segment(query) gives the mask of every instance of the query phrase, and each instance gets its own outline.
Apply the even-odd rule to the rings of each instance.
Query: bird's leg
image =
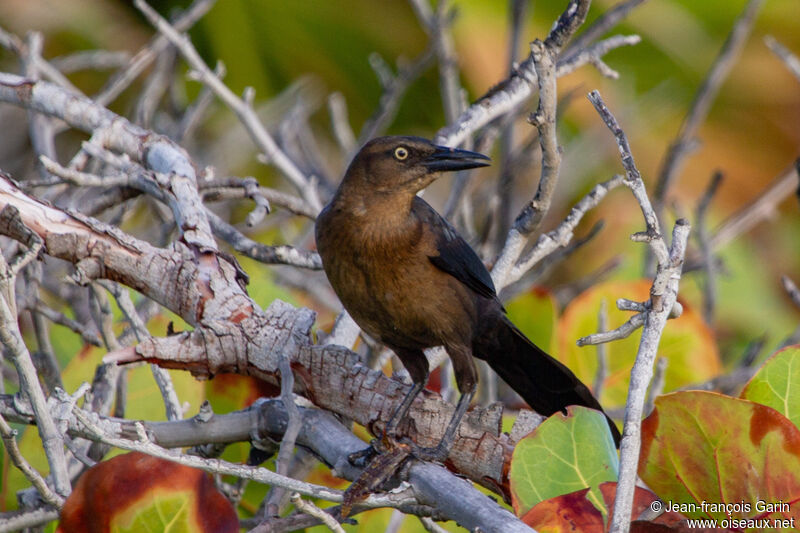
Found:
[[[439,443],[435,447],[429,448],[420,447],[413,443],[408,443],[412,450],[412,455],[421,460],[436,462],[444,462],[448,455],[456,436],[456,432],[464,415],[468,408],[477,388],[477,372],[470,348],[462,345],[447,345],[446,349],[453,365],[454,373],[458,387],[461,393],[455,412],[451,418]]]
[[[353,453],[348,456],[348,461],[355,466],[365,466],[375,455],[392,448],[396,441],[396,431],[399,424],[404,418],[411,406],[415,398],[424,387],[424,383],[415,383],[403,399],[401,403],[391,416],[379,438],[372,441],[370,445],[366,448]]]
[[[409,442],[405,442],[411,446],[411,454],[418,459],[425,461],[436,462],[444,462],[447,458],[456,436],[456,432],[465,413],[475,393],[474,389],[463,393],[458,401],[454,415],[452,416],[443,436],[439,443],[434,447],[429,448],[417,446],[416,444]]]
[[[394,412],[385,426],[382,437],[384,444],[387,444],[387,439],[394,440],[396,436],[397,426],[404,419],[417,395],[421,392],[425,384],[424,382],[415,382],[398,407]]]
[[[369,447],[352,454],[348,457],[348,461],[355,466],[363,466],[376,454],[391,448],[395,445],[397,428],[408,412],[414,400],[424,387],[428,377],[428,362],[422,350],[408,350],[394,349],[395,352],[401,360],[412,379],[413,385],[395,410],[386,424],[380,439],[373,440]]]

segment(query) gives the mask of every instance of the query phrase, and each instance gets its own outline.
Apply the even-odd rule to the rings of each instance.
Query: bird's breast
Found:
[[[423,348],[442,344],[451,338],[467,336],[474,319],[471,315],[473,305],[471,293],[454,278],[435,267],[428,258],[436,253],[435,242],[426,238],[423,225],[415,219],[408,219],[402,223],[374,224],[374,217],[364,225],[356,215],[332,221],[323,213],[318,220],[317,244],[328,279],[345,308],[364,331],[373,337],[389,345],[410,348]],[[453,321],[453,314],[465,316]]]

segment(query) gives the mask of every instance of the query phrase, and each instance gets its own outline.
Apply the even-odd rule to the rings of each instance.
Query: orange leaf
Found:
[[[678,510],[689,517],[722,519],[731,518],[749,518],[788,519],[800,524],[800,430],[776,410],[763,405],[710,392],[693,391],[670,394],[657,398],[655,411],[642,423],[643,441],[638,473],[652,490],[672,505],[683,505]]]
[[[136,452],[131,452],[97,464],[83,474],[63,507],[57,533],[106,533],[112,531],[137,531],[145,524],[165,531],[169,529],[213,533],[238,533],[240,524],[233,506],[215,487],[211,477],[203,471]]]

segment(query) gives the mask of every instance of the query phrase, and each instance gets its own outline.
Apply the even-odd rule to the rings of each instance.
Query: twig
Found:
[[[791,299],[793,303],[796,307],[800,308],[800,290],[791,278],[784,274],[781,278],[782,284],[784,289]]]
[[[93,100],[103,107],[113,101],[137,77],[164,51],[169,44],[168,39],[162,35],[157,35],[131,59],[126,68],[114,74]],[[207,13],[216,2],[216,0],[196,0],[174,22],[175,31],[185,32]]]
[[[316,252],[302,249],[287,245],[266,245],[251,239],[210,210],[205,209],[214,234],[229,244],[237,251],[260,262],[267,264],[285,264],[313,270],[322,270],[321,260]]]
[[[301,495],[297,491],[291,494],[290,499],[291,503],[301,512],[319,519],[322,523],[332,531],[336,533],[345,533],[345,531],[340,525],[334,517],[318,507],[311,502],[302,499]]]
[[[447,533],[447,530],[435,523],[433,519],[429,517],[417,517],[427,532],[432,533]]]
[[[14,294],[16,275],[27,263],[35,259],[43,244],[35,233],[27,231],[28,239],[32,246],[27,251],[14,258],[9,264],[0,253],[0,340],[16,369],[20,379],[20,389],[30,400],[37,422],[37,427],[48,462],[56,493],[65,497],[69,495],[71,487],[66,467],[66,458],[63,447],[63,440],[49,412],[44,393],[39,383],[37,373],[32,361],[31,355],[23,341],[17,322],[17,312]],[[22,232],[26,230],[17,209],[7,205],[0,213],[0,226],[17,226]]]
[[[559,248],[566,247],[572,240],[574,236],[574,231],[586,213],[591,209],[597,206],[610,191],[623,184],[625,179],[620,175],[615,175],[612,179],[598,184],[573,206],[563,221],[553,230],[540,235],[534,247],[512,267],[509,273],[504,277],[506,285],[521,278],[523,274],[531,269],[544,258]],[[507,256],[503,255],[498,260],[493,271],[498,269],[502,261],[507,261]],[[503,284],[494,282],[500,286]]]
[[[51,340],[50,325],[41,314],[32,313],[31,317],[38,350],[34,355],[37,367],[49,394],[57,387],[63,388],[60,367]],[[30,263],[23,271],[23,302],[39,301],[39,287],[42,277],[42,265],[39,261]]]
[[[705,272],[705,282],[703,286],[703,315],[707,324],[712,324],[716,305],[716,260],[710,243],[706,215],[711,201],[719,187],[723,177],[722,172],[715,172],[705,192],[698,203],[695,216],[696,236],[702,259],[702,265]]]
[[[605,380],[608,373],[608,359],[607,348],[603,342],[596,345],[598,365],[593,384],[593,393],[598,399],[601,395]],[[602,299],[598,312],[598,333],[603,333],[607,330],[608,322],[607,301]]]
[[[279,475],[288,476],[290,464],[296,441],[302,425],[302,419],[298,408],[295,403],[293,391],[294,385],[294,379],[288,354],[282,353],[279,357],[279,368],[281,383],[281,399],[288,414],[288,422],[280,446],[276,461],[276,470]],[[278,516],[280,512],[279,503],[284,497],[285,489],[278,486],[271,488],[268,495],[266,508],[268,516]],[[291,497],[293,504],[295,493]]]
[[[559,174],[561,160],[556,133],[556,112],[557,94],[554,58],[559,50],[548,47],[544,42],[537,39],[530,45],[539,84],[539,102],[536,112],[530,116],[529,120],[538,130],[542,155],[541,172],[536,194],[531,202],[523,209],[514,222],[514,229],[523,235],[527,235],[537,229],[549,209]]]
[[[29,134],[34,152],[37,154],[55,157],[56,150],[55,145],[55,130],[53,121],[49,117],[38,114],[31,109],[27,110],[29,122]],[[24,75],[31,79],[40,79],[40,71],[39,67],[43,62],[42,58],[43,37],[40,32],[31,32],[27,34],[25,52],[22,56],[23,70]],[[39,167],[40,174],[45,175],[44,171]]]
[[[762,221],[774,215],[776,211],[778,204],[797,190],[798,178],[798,165],[800,165],[800,158],[792,166],[779,176],[753,201],[726,219],[716,230],[710,240],[710,245],[713,250],[718,250],[740,235],[747,232]]]
[[[0,532],[16,532],[26,530],[26,528],[35,528],[38,526],[42,526],[59,518],[59,510],[48,506],[39,508],[31,511],[27,511],[4,513],[0,513]]]
[[[10,50],[22,59],[30,62],[29,67],[34,68],[42,75],[46,78],[78,94],[83,94],[80,90],[65,77],[61,71],[42,57],[40,53],[31,55],[28,46],[30,45],[25,43],[17,36],[0,28],[0,45]],[[41,34],[37,37],[33,37],[34,42],[41,39]],[[41,43],[34,43],[38,46]]]
[[[208,86],[204,86],[197,97],[186,109],[174,129],[173,137],[175,141],[182,144],[193,134],[201,119],[212,103],[214,98],[214,94]],[[225,77],[225,70],[222,62],[218,62],[214,70],[214,74],[221,79]]]
[[[346,102],[344,97],[340,92],[335,92],[330,95],[328,99],[328,108],[331,119],[332,129],[335,137],[341,149],[344,154],[350,154],[354,153],[358,147],[355,136],[349,122]]]
[[[222,178],[210,178],[201,180],[198,185],[204,200],[211,201],[249,197],[244,188],[246,178],[224,177]],[[285,208],[292,213],[307,217],[313,220],[316,215],[301,198],[268,187],[260,186],[253,194],[261,197],[270,204],[274,204]]]
[[[452,146],[457,146],[473,133],[499,117],[511,112],[533,93],[533,89],[537,86],[537,77],[531,56],[520,64],[514,75],[493,88],[462,113],[457,121],[438,131],[434,139],[437,143]],[[614,48],[636,44],[641,40],[635,36],[626,37],[616,36],[594,44],[586,50],[592,53],[577,55],[568,60],[561,58],[557,64],[556,76],[560,77],[572,72],[581,66],[591,62],[592,57],[599,57]]]
[[[764,36],[764,41],[770,49],[785,65],[790,72],[800,81],[800,59],[787,48],[780,43],[773,37],[770,35]]]
[[[497,198],[496,207],[493,211],[494,221],[494,226],[497,230],[497,237],[490,237],[490,242],[499,240],[511,226],[511,194],[516,174],[512,159],[512,151],[514,143],[515,119],[516,113],[510,113],[505,119],[500,138],[500,165],[496,191]],[[508,65],[509,76],[513,74],[518,62],[518,51],[528,4],[527,0],[510,0],[509,5],[509,18]],[[502,246],[502,242],[497,242],[497,246]]]
[[[85,50],[72,53],[63,56],[55,57],[50,60],[50,64],[59,71],[65,74],[83,70],[102,70],[118,68],[122,67],[130,61],[130,54],[126,51],[110,51],[109,50]]]
[[[644,2],[646,0],[629,0],[620,2],[597,18],[592,24],[571,42],[562,55],[565,61],[569,61],[582,50],[588,48],[591,42],[598,38],[615,26],[628,15],[630,11]]]
[[[420,76],[430,65],[435,55],[434,46],[429,46],[409,64],[399,66],[396,76],[379,55],[374,53],[369,56],[370,63],[379,79],[383,89],[383,93],[380,98],[378,108],[367,120],[363,126],[356,142],[357,147],[361,146],[384,130],[390,123],[395,116],[401,100],[410,84]]]
[[[273,472],[267,469],[232,463],[219,459],[205,459],[195,456],[175,453],[153,443],[146,434],[141,423],[136,422],[135,426],[138,433],[138,440],[132,440],[121,438],[110,437],[103,428],[90,418],[90,414],[76,408],[73,412],[75,417],[86,429],[93,439],[123,449],[140,452],[212,473],[236,476],[240,478],[253,480],[261,483],[280,486],[306,495],[331,501],[340,502],[342,497],[341,491],[288,478]]]
[[[668,190],[675,178],[680,172],[689,148],[695,143],[697,130],[705,120],[712,104],[721,86],[734,64],[751,30],[763,0],[750,0],[736,22],[695,96],[689,111],[676,138],[669,147],[659,174],[655,191],[655,201],[660,218]]]
[[[174,75],[177,55],[174,47],[169,46],[158,57],[150,75],[148,76],[138,97],[134,112],[134,122],[145,128],[152,129],[152,120],[159,103],[166,92],[173,83],[172,79]]]
[[[43,316],[52,322],[68,328],[79,335],[84,342],[96,346],[101,346],[102,342],[97,335],[79,322],[49,307],[42,300],[37,300],[34,307],[30,310]]]
[[[454,42],[449,30],[452,23],[453,13],[450,8],[450,4],[447,0],[439,1],[434,12],[427,0],[408,0],[423,28],[432,40],[438,61],[439,79],[440,92],[444,110],[445,122],[450,123],[456,119],[461,111],[461,101],[460,97],[461,89],[459,78],[458,59]]]
[[[557,74],[560,78],[563,72],[570,72],[576,69],[577,67],[587,63],[593,65],[602,74],[606,77],[613,79],[618,78],[618,74],[606,64],[603,62],[602,57],[612,50],[624,46],[632,46],[641,42],[641,37],[637,35],[616,35],[601,41],[599,41],[583,49],[577,50],[575,54],[559,59]]]
[[[142,341],[150,336],[145,323],[139,315],[130,297],[129,291],[117,283],[107,280],[100,280],[96,282],[113,295],[120,309],[128,321],[138,341]],[[183,416],[183,411],[172,380],[167,370],[151,363],[150,367],[155,381],[161,393],[165,406],[167,420],[180,420]]]
[[[668,317],[677,299],[678,287],[690,229],[689,223],[683,219],[678,220],[673,228],[672,243],[669,248],[660,233],[657,219],[645,190],[644,184],[635,163],[625,134],[596,91],[589,93],[589,99],[616,139],[626,173],[625,183],[630,187],[640,205],[647,227],[647,232],[637,234],[639,239],[647,243],[658,261],[658,269],[650,291],[649,309],[644,312],[644,326],[635,362],[632,370],[625,413],[623,437],[620,447],[621,455],[619,477],[612,521],[609,530],[614,533],[626,533],[630,526],[633,500],[641,442],[641,423],[648,386],[651,380],[659,342]]]
[[[626,338],[642,326],[645,321],[645,313],[641,312],[634,315],[621,325],[609,331],[600,332],[579,338],[575,343],[579,346],[596,345]]]
[[[279,147],[258,118],[251,105],[251,100],[238,97],[225,85],[205,63],[187,37],[182,35],[143,0],[134,0],[134,4],[145,16],[178,50],[194,70],[194,76],[213,91],[223,102],[231,108],[240,120],[263,155],[281,171],[298,190],[311,207],[318,212],[322,207],[318,192],[312,181],[304,175],[295,164]],[[251,91],[248,97],[252,97]]]
[[[5,446],[5,450],[11,461],[23,474],[37,490],[45,502],[59,509],[63,506],[64,498],[50,489],[45,480],[27,461],[22,454],[18,446],[16,439],[17,431],[8,424],[0,413],[0,433]]]
[[[732,394],[755,375],[759,368],[755,366],[740,365],[729,372],[715,377],[704,382],[691,384],[680,388],[679,390],[707,390],[705,391],[717,390],[725,394]],[[763,345],[762,341],[756,341],[754,347],[758,349],[754,353],[758,353]]]

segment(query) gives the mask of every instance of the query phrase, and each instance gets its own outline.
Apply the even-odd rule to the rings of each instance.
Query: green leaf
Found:
[[[188,533],[196,530],[197,526],[193,522],[189,511],[192,504],[192,494],[183,492],[164,492],[157,495],[153,493],[146,505],[133,507],[115,517],[110,525],[110,532],[115,533],[151,532],[178,533]]]
[[[523,515],[539,502],[558,496],[589,488],[588,498],[596,508],[605,514],[605,507],[598,487],[601,482],[617,480],[618,470],[618,460],[615,447],[604,416],[597,411],[579,406],[569,406],[567,416],[557,413],[546,420],[531,433],[517,444],[512,456],[509,476],[513,507],[518,516]]]
[[[508,315],[512,321],[529,339],[548,353],[552,353],[556,330],[557,307],[555,299],[550,292],[536,288],[518,296],[505,304]]]
[[[793,422],[796,426],[800,427],[800,344],[782,349],[769,358],[747,384],[742,392],[741,398],[766,405],[775,409]]]

